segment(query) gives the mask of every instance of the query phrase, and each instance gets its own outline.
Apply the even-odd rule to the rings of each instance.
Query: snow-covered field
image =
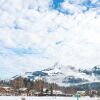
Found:
[[[25,100],[77,100],[77,98],[75,97],[20,97],[6,96],[0,96],[0,100],[22,100],[22,98],[25,98]],[[78,99],[81,100],[100,100],[100,98],[95,98],[97,97],[93,98],[87,97],[82,97]]]

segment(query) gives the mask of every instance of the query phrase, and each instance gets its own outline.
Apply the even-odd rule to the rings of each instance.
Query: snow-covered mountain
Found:
[[[39,71],[30,72],[26,72],[22,75],[20,76],[31,79],[32,80],[36,80],[40,78],[41,78],[46,81],[51,83],[55,83],[61,86],[67,86],[78,85],[86,83],[99,82],[100,82],[100,66],[96,66],[89,70],[83,69],[76,69],[75,67],[71,66],[65,66],[57,63],[53,65],[53,66],[43,70]],[[14,77],[13,78],[19,77],[18,76],[18,75]]]

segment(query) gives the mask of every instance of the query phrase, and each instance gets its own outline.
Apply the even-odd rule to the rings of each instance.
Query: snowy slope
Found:
[[[74,100],[78,98],[72,97],[55,97],[57,98],[54,97],[23,97],[26,98],[26,100]],[[12,100],[21,100],[21,98],[24,98],[22,97],[12,97],[6,96],[8,97],[4,96],[2,96],[1,95],[0,100],[9,100],[7,99]],[[85,97],[81,97],[80,100],[98,100],[98,98],[94,97],[96,98]]]
[[[27,78],[30,78],[32,80],[36,80],[40,78],[41,78],[48,82],[53,83],[57,83],[58,85],[65,86],[74,85],[78,85],[86,83],[91,83],[95,81],[96,82],[100,82],[100,72],[99,67],[95,70],[97,71],[94,71],[95,67],[94,68],[90,70],[76,69],[75,67],[71,66],[65,66],[57,63],[56,62],[53,66],[46,69],[40,71],[28,72],[27,72],[20,76]],[[18,77],[19,76],[16,76],[12,78]]]

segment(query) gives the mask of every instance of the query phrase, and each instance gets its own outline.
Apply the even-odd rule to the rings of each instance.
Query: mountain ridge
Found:
[[[26,78],[28,78],[32,80],[36,80],[40,78],[40,77],[46,81],[50,83],[55,83],[61,86],[68,86],[79,85],[87,83],[98,82],[100,82],[100,66],[96,66],[89,70],[83,69],[76,69],[75,67],[71,66],[67,66],[61,65],[57,63],[56,63],[51,67],[46,68],[48,69],[39,70],[41,71],[26,72],[25,73],[21,75],[21,77]],[[12,78],[13,79],[14,79],[20,75],[17,75]]]

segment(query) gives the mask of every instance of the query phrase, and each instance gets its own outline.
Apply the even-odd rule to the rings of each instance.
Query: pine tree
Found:
[[[53,93],[53,87],[54,86],[50,85],[50,94],[52,97]]]

